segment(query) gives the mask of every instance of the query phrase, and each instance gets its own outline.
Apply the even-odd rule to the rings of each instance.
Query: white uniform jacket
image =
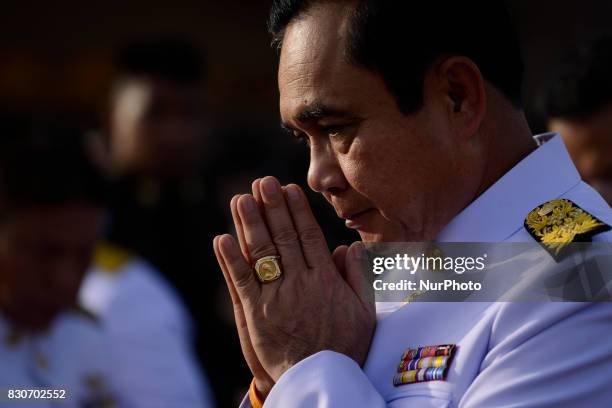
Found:
[[[99,325],[89,317],[75,311],[66,311],[55,318],[47,331],[35,334],[15,331],[7,319],[0,314],[0,407],[60,407],[104,406],[104,404],[122,404],[112,384],[112,370],[109,364],[109,353],[107,340]],[[38,390],[38,396],[29,395],[30,390]],[[40,390],[48,391],[51,393],[41,397]],[[55,389],[58,399],[51,399]]]
[[[612,340],[612,303],[543,302],[535,303],[436,303],[417,302],[390,309],[390,304],[378,305],[378,324],[364,368],[345,355],[330,351],[322,351],[303,360],[283,374],[265,401],[265,408],[362,407],[418,408],[431,407],[595,407],[612,406]],[[523,226],[526,215],[539,205],[557,198],[567,198],[608,225],[612,225],[612,210],[598,193],[582,181],[558,134],[526,157],[452,220],[439,235],[438,242],[535,242]],[[457,351],[444,381],[431,381],[394,386],[393,379],[404,350],[415,346],[457,344]],[[612,233],[604,232],[593,237],[593,241],[612,242]],[[251,406],[246,397],[242,406]]]
[[[80,291],[80,301],[83,306],[97,315],[109,338],[114,369],[114,381],[119,389],[126,407],[168,408],[177,407],[213,407],[213,399],[207,382],[196,361],[192,346],[191,320],[187,310],[175,292],[153,267],[144,261],[116,247],[102,243],[96,251],[94,266],[87,274]]]

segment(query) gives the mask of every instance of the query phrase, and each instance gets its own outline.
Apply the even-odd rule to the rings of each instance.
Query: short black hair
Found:
[[[138,40],[128,44],[119,51],[115,63],[116,68],[120,77],[131,76],[139,77],[143,76],[160,78],[184,85],[194,85],[204,80],[205,70],[205,60],[204,53],[184,38],[154,38]]]
[[[546,119],[553,118],[586,119],[595,114],[607,105],[612,104],[612,35],[604,34],[591,39],[574,49],[564,56],[554,72],[550,74],[537,99],[536,106],[541,116]]]
[[[518,39],[505,4],[500,0],[465,2],[454,0],[434,1],[380,0],[355,0],[356,5],[348,35],[347,51],[351,62],[381,74],[387,87],[394,96],[401,111],[405,113],[415,112],[421,108],[423,103],[423,82],[426,72],[438,58],[447,55],[460,55],[470,58],[479,68],[486,79],[506,96],[514,106],[521,107],[521,88],[524,69]],[[268,27],[275,44],[281,45],[285,29],[290,22],[301,15],[314,5],[333,2],[339,0],[273,0],[269,18]]]
[[[11,117],[13,118],[0,118],[0,215],[4,216],[12,212],[39,206],[54,205],[75,201],[83,201],[103,208],[107,202],[110,189],[110,180],[108,176],[92,157],[88,148],[86,137],[80,130],[49,120],[38,120]]]

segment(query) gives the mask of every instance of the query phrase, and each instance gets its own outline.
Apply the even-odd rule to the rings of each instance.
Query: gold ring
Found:
[[[257,274],[259,280],[263,283],[267,283],[273,281],[277,279],[282,275],[282,271],[281,266],[279,262],[280,256],[266,256],[257,260],[255,264],[254,268]]]

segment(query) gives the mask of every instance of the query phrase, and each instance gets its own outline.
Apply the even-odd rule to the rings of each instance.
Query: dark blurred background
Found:
[[[223,2],[200,0],[179,0],[171,2],[134,0],[125,2],[93,2],[71,1],[43,2],[21,1],[4,2],[0,16],[0,111],[23,115],[51,112],[84,129],[103,132],[107,125],[111,84],[114,77],[117,51],[130,42],[168,36],[185,39],[194,45],[204,56],[204,80],[199,86],[204,99],[205,133],[202,179],[205,186],[205,235],[197,238],[202,261],[190,274],[200,274],[191,280],[173,282],[187,301],[199,329],[198,353],[220,406],[228,406],[240,398],[251,379],[242,358],[234,329],[230,302],[221,275],[212,257],[212,247],[208,239],[231,228],[228,202],[233,194],[248,191],[251,180],[264,175],[276,175],[285,183],[291,181],[304,185],[308,159],[306,149],[280,131],[276,81],[276,53],[269,45],[270,39],[266,31],[268,1]],[[508,3],[522,42],[526,68],[524,103],[534,133],[545,131],[545,123],[534,109],[534,95],[561,56],[578,42],[610,29],[611,1],[514,0]],[[331,247],[357,239],[318,197],[310,195]],[[172,280],[173,273],[161,259],[148,259]]]
[[[219,126],[243,122],[246,126],[275,127],[278,122],[275,79],[275,52],[270,48],[265,26],[268,8],[267,1],[218,2],[202,0],[183,0],[171,2],[133,0],[128,2],[92,2],[64,1],[54,2],[14,1],[4,2],[0,16],[0,104],[24,109],[47,104],[74,112],[81,121],[95,123],[99,110],[103,106],[112,72],[112,57],[117,48],[136,38],[162,34],[177,34],[192,40],[207,53],[209,64],[207,99],[209,112]],[[528,105],[534,90],[563,52],[577,41],[594,33],[609,30],[612,5],[609,1],[549,0],[532,1],[515,0],[507,2],[517,24],[527,66],[525,101]]]

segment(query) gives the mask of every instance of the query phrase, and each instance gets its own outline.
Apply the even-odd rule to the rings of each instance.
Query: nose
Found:
[[[341,167],[338,162],[337,158],[334,153],[329,144],[312,144],[310,151],[310,162],[307,179],[309,187],[313,190],[319,193],[337,193],[346,189],[348,184]]]

